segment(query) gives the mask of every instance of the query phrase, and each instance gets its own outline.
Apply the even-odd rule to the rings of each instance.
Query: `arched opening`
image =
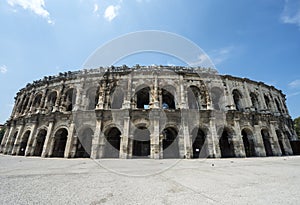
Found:
[[[264,94],[264,98],[267,108],[267,109],[271,110],[271,106],[269,97],[265,95]]]
[[[120,139],[121,134],[120,130],[118,128],[114,127],[110,129],[105,133],[105,137],[106,141],[105,146],[104,157],[109,158],[119,158],[120,147],[121,137]]]
[[[47,103],[47,109],[50,111],[52,111],[54,106],[55,106],[55,105],[57,98],[57,93],[56,91],[52,91],[48,96]]]
[[[282,112],[282,110],[278,100],[276,98],[275,101],[276,107],[278,112]]]
[[[174,95],[169,91],[171,90],[165,89],[164,88],[160,90],[162,90],[162,108],[165,109],[175,109],[175,102]]]
[[[92,129],[88,128],[87,128],[78,136],[77,141],[76,152],[75,157],[80,158],[89,158],[91,154],[91,150],[92,144],[93,133]]]
[[[97,106],[99,97],[98,90],[96,87],[92,87],[94,88],[90,88],[87,92],[88,101],[87,110],[94,110],[96,107]]]
[[[246,157],[254,157],[256,156],[255,151],[255,147],[253,137],[253,133],[251,131],[247,129],[243,129],[241,133],[242,134],[242,138],[244,146]]]
[[[266,156],[273,156],[273,154],[270,140],[270,136],[268,130],[264,129],[262,131],[261,129],[261,134],[263,139],[263,143],[265,148],[266,154]]]
[[[205,134],[203,130],[199,128],[195,128],[192,133],[192,139],[193,145],[192,143],[193,154],[193,158],[206,158],[208,153],[207,152],[207,147],[204,147],[205,140],[206,138]]]
[[[22,137],[19,150],[18,155],[24,156],[25,155],[25,151],[27,146],[28,140],[31,132],[29,130],[25,132]]]
[[[55,134],[54,139],[54,143],[52,155],[54,157],[64,157],[64,154],[67,140],[68,132],[65,128],[60,128]]]
[[[75,102],[76,96],[76,92],[74,88],[71,88],[67,90],[65,97],[65,103],[66,111],[72,111],[73,107],[73,103]]]
[[[36,143],[34,151],[34,156],[41,156],[42,154],[43,149],[47,133],[47,131],[43,129],[42,130],[41,129],[37,135],[36,139]]]
[[[235,106],[237,111],[241,111],[243,110],[242,103],[242,96],[240,92],[236,89],[232,91],[232,93]]]
[[[211,90],[211,97],[213,108],[216,110],[220,110],[221,108],[220,102],[223,95],[224,95],[221,89],[217,87],[213,87]]]
[[[259,109],[259,103],[258,98],[256,94],[252,92],[250,95],[251,100],[252,104],[253,108],[254,106],[255,111],[258,111]]]
[[[188,89],[188,104],[190,109],[194,109],[199,110],[201,109],[201,93],[199,88],[195,86],[190,86]]]
[[[282,155],[286,155],[287,153],[285,151],[283,143],[283,138],[282,134],[280,130],[276,130],[276,134],[278,139],[278,141],[282,154]]]
[[[232,137],[232,133],[230,132],[226,129],[224,129],[221,136],[219,140],[219,144],[221,152],[221,157],[223,158],[234,157],[234,147]]]
[[[145,157],[149,157],[150,155],[150,134],[149,130],[145,127],[140,127],[136,129],[134,133],[133,145],[133,149],[132,153],[134,158]]]
[[[32,109],[33,113],[36,113],[38,108],[40,107],[42,96],[42,94],[37,94],[39,95],[35,95],[37,96],[35,97],[32,105]]]
[[[163,158],[179,158],[179,152],[178,137],[177,139],[178,132],[174,128],[168,127],[169,128],[165,128],[162,133],[163,135],[163,139],[162,143],[163,149]]]
[[[136,96],[136,107],[141,109],[145,109],[149,108],[150,100],[150,89],[149,87],[145,87],[137,91]]]
[[[119,87],[118,87],[114,89],[111,95],[111,109],[121,109],[123,104],[124,98],[124,94],[123,90]]]
[[[26,98],[22,106],[22,114],[24,114],[27,108],[28,103],[29,101],[29,97],[26,97]]]

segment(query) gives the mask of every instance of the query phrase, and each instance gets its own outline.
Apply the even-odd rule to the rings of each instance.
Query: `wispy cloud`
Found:
[[[295,80],[289,83],[288,86],[291,88],[300,88],[300,79],[296,79],[298,80]]]
[[[288,1],[290,0],[285,0],[285,3],[283,11],[281,14],[280,19],[282,23],[290,24],[294,24],[300,27],[300,0]]]
[[[99,9],[99,5],[96,3],[94,4],[94,8],[93,12],[96,13]]]
[[[230,56],[234,49],[234,46],[230,46],[226,47],[218,49],[212,50],[213,51],[209,52],[209,55],[215,65],[221,64],[223,62],[227,60]]]
[[[5,74],[7,71],[7,66],[5,65],[1,65],[0,68],[0,73]]]
[[[118,12],[121,7],[119,6],[121,5],[115,5],[117,6],[111,5],[107,7],[104,13],[104,18],[108,21],[110,22],[111,21],[118,16],[119,13]]]
[[[46,9],[44,0],[7,0],[7,3],[11,6],[13,7],[18,6],[22,7],[25,10],[29,10],[33,12],[37,15],[42,17],[42,18],[46,19],[49,24],[54,24],[54,21],[50,18],[50,14]]]

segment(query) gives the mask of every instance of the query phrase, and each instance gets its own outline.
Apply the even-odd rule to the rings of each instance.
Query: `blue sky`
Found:
[[[0,4],[0,93],[0,123],[4,123],[10,115],[14,101],[15,93],[28,83],[48,75],[54,75],[63,71],[78,70],[92,52],[105,43],[115,38],[128,33],[143,30],[161,30],[178,34],[193,41],[211,57],[220,73],[249,78],[258,81],[262,81],[282,90],[287,96],[288,107],[292,118],[300,116],[300,109],[299,105],[300,91],[300,1],[275,0],[188,0],[126,0],[120,1],[86,0],[4,0]],[[150,55],[151,58],[144,59],[140,56],[134,59],[140,64],[177,64],[176,60],[169,58]]]

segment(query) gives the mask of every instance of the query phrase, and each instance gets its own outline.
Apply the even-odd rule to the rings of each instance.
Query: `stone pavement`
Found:
[[[103,159],[99,160],[83,159],[41,158],[0,155],[0,204],[133,204],[265,204],[299,204],[300,194],[300,156],[259,158],[206,159],[188,160],[176,160],[172,159],[164,160],[138,159],[125,160],[119,159]]]

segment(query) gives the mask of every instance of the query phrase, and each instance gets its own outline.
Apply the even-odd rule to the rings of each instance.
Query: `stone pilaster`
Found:
[[[46,136],[43,148],[42,155],[40,156],[44,157],[48,157],[51,156],[53,149],[53,139],[52,134],[53,136],[52,131],[53,133],[54,122],[52,121],[50,121],[48,127]]]

